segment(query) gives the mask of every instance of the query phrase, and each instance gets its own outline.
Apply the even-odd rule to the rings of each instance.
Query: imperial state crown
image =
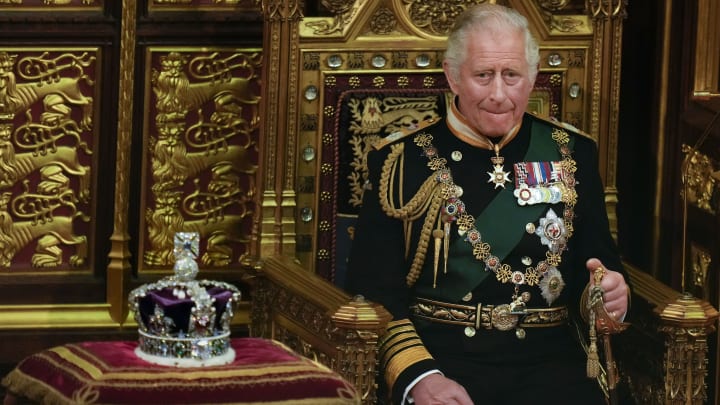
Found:
[[[197,256],[199,249],[199,234],[195,232],[181,232],[174,235],[174,252],[175,257],[174,274],[153,283],[143,285],[131,291],[128,300],[130,308],[138,325],[139,343],[135,351],[137,356],[147,361],[157,364],[184,367],[193,367],[228,364],[234,360],[235,354],[230,345],[230,324],[240,297],[240,291],[233,285],[217,281],[195,279],[198,272]]]

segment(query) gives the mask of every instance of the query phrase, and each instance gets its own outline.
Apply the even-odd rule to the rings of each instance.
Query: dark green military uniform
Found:
[[[604,403],[597,383],[585,375],[586,358],[572,322],[506,330],[436,322],[417,316],[417,298],[469,307],[509,304],[524,291],[530,293],[525,308],[568,308],[571,319],[577,315],[581,294],[590,277],[584,262],[591,257],[598,257],[608,269],[623,270],[609,230],[595,142],[554,123],[526,114],[518,133],[500,152],[511,181],[500,187],[490,182],[495,152],[465,143],[452,133],[445,119],[405,136],[369,154],[370,186],[365,193],[348,267],[347,288],[385,306],[394,316],[381,347],[380,360],[395,403],[399,402],[407,385],[424,372],[435,369],[464,385],[476,403]],[[535,230],[552,217],[550,209],[561,219],[571,207],[568,238],[558,267],[564,287],[551,303],[544,298],[538,282],[519,284],[516,291],[512,281],[501,282],[474,250],[466,232],[459,234],[457,222],[451,222],[448,245],[422,236],[427,213],[436,208],[432,204],[412,221],[387,216],[388,204],[397,212],[414,197],[429,199],[418,190],[427,190],[427,179],[434,175],[438,165],[428,166],[436,151],[442,169],[450,170],[453,184],[463,189],[460,198],[467,213],[479,219],[475,225],[490,248],[490,255],[500,251],[499,260],[513,272],[524,273],[548,258],[548,248]],[[576,164],[574,191],[578,196],[569,204],[555,201],[521,205],[513,192],[516,188],[513,165],[518,162],[556,162],[564,160],[558,142],[551,137],[559,132],[568,136],[569,155]],[[418,243],[423,251],[421,272],[408,283],[408,274],[417,258]],[[453,318],[454,312],[443,307],[433,309],[440,317]],[[417,139],[418,135],[430,138],[431,152]],[[442,220],[431,220],[432,231],[445,228]],[[457,208],[443,200],[442,207],[445,211]],[[388,156],[396,162],[393,166],[388,163]],[[385,193],[385,208],[380,204]]]

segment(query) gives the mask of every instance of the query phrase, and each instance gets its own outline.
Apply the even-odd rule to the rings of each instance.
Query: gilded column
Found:
[[[590,132],[593,137],[598,140],[599,156],[607,158],[600,160],[600,168],[605,186],[605,197],[611,231],[617,238],[617,220],[616,207],[618,199],[616,184],[617,153],[621,59],[623,19],[627,16],[626,8],[629,0],[589,0],[588,5],[593,24],[593,59],[591,71],[591,80],[593,88],[590,109],[591,113],[590,122]]]
[[[127,212],[129,211],[129,175],[133,112],[132,100],[134,84],[134,66],[136,39],[136,0],[122,0],[122,9],[120,67],[116,164],[114,210],[114,229],[111,238],[111,250],[109,255],[110,259],[107,270],[107,298],[110,305],[110,314],[112,319],[117,322],[123,322],[128,312],[126,297],[127,291],[126,286],[131,273],[130,256],[128,245],[130,238],[128,232]]]
[[[265,21],[263,48],[266,62],[263,67],[263,101],[261,115],[262,125],[260,166],[262,171],[263,188],[260,192],[258,225],[258,254],[262,256],[284,252],[293,254],[295,250],[295,210],[296,206],[295,177],[297,130],[297,100],[299,45],[298,25],[302,17],[302,2],[298,0],[263,0],[262,4]]]

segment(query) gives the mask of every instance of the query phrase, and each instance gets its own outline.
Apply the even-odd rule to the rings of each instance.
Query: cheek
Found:
[[[465,82],[465,85],[461,86],[460,89],[465,95],[467,99],[471,99],[476,101],[480,101],[484,99],[489,95],[489,91],[488,86],[481,85],[473,82]]]
[[[508,93],[508,98],[510,98],[515,106],[524,108],[528,103],[531,89],[521,88],[517,88]]]

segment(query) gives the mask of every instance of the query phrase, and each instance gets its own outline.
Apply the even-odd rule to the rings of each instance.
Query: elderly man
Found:
[[[417,127],[378,142],[368,157],[370,180],[359,219],[349,263],[347,289],[384,305],[395,316],[381,342],[380,361],[386,385],[393,403],[440,404],[503,403],[602,404],[606,402],[596,382],[586,377],[586,358],[578,334],[581,294],[587,294],[591,272],[599,272],[606,311],[621,320],[628,310],[628,289],[607,221],[595,142],[570,128],[525,112],[538,70],[539,51],[525,18],[512,9],[488,3],[471,8],[459,17],[449,37],[443,68],[455,97],[448,107],[446,119],[418,123]]]

